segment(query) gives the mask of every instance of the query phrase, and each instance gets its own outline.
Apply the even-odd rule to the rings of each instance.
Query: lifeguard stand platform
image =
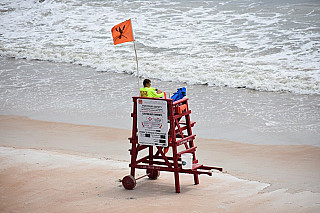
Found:
[[[195,123],[190,120],[191,111],[188,105],[188,97],[174,102],[170,99],[146,98],[142,97],[133,97],[133,112],[130,116],[133,118],[132,135],[129,139],[132,146],[130,150],[131,160],[129,167],[131,167],[131,171],[130,175],[123,177],[122,182],[124,188],[132,190],[136,185],[136,180],[140,179],[147,176],[151,179],[157,179],[162,171],[173,172],[175,179],[175,189],[176,193],[180,193],[179,173],[184,173],[193,174],[195,184],[199,184],[199,174],[206,174],[212,177],[212,170],[217,170],[222,171],[222,168],[209,166],[205,166],[199,163],[196,157],[196,147],[194,144],[195,136],[191,130]],[[145,169],[147,174],[135,179],[135,169]],[[188,155],[192,158],[188,166],[181,156],[186,153],[192,153]],[[146,156],[139,156],[139,152],[144,154]]]

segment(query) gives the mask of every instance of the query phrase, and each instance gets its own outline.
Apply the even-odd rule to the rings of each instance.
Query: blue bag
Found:
[[[174,102],[175,101],[182,99],[185,95],[186,97],[186,88],[184,87],[180,88],[179,88],[176,93],[175,93],[171,96],[171,100],[172,98]]]

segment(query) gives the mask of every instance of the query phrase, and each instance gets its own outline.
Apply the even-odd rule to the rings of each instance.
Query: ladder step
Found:
[[[197,147],[198,146],[194,146],[194,147],[184,150],[176,154],[180,155],[186,153],[191,153],[195,152],[195,151]]]
[[[185,122],[179,122],[180,125],[186,125],[181,127],[180,127],[181,131],[187,130],[188,128],[188,127]],[[191,128],[194,127],[194,126],[196,122],[191,122],[190,124]],[[180,130],[178,129],[175,130],[176,134],[180,132]]]
[[[191,110],[187,110],[189,111],[183,112],[184,113],[174,115],[173,118],[175,120],[183,117],[184,116],[191,114]]]
[[[196,135],[190,135],[190,136],[183,138],[180,140],[176,141],[177,146],[181,145],[185,143],[190,142],[194,140]]]
[[[197,122],[191,121],[190,124],[192,128],[196,123]],[[186,125],[186,121],[179,121],[179,125],[180,124]]]

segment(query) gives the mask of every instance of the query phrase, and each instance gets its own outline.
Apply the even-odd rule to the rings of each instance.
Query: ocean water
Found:
[[[223,86],[276,92],[283,91],[301,94],[320,94],[320,0],[209,0],[205,1],[195,0],[166,0],[162,1],[146,0],[135,0],[131,1],[113,0],[46,0],[41,2],[37,0],[1,0],[0,5],[0,56],[8,57],[43,60],[55,62],[66,62],[91,67],[98,71],[124,73],[137,75],[132,42],[114,46],[110,30],[114,25],[131,18],[136,42],[141,77],[145,77],[189,84],[187,85],[200,84],[211,86]]]
[[[205,1],[179,0],[168,1],[74,0],[46,0],[42,2],[34,0],[1,0],[0,8],[0,114],[26,116],[37,119],[53,121],[115,127],[131,129],[132,96],[138,95],[135,55],[132,42],[114,46],[110,30],[114,25],[131,18],[135,37],[139,62],[139,74],[141,78],[151,78],[154,86],[172,94],[178,87],[186,86],[192,112],[191,119],[197,122],[193,132],[200,137],[222,139],[255,144],[283,144],[320,146],[320,0],[232,0],[228,1],[218,0]]]
[[[0,57],[0,114],[25,116],[35,119],[51,121],[113,127],[125,129],[131,129],[132,120],[131,115],[133,103],[131,97],[138,95],[137,78],[131,75],[108,72],[98,72],[93,68],[65,63],[60,63],[32,60],[26,60]],[[186,86],[190,109],[192,110],[191,119],[197,122],[193,130],[197,137],[229,140],[239,142],[255,144],[300,145],[307,145],[320,146],[320,100],[319,95],[306,95],[283,92],[267,92],[244,89],[237,89],[226,87],[209,87],[205,85],[188,85],[184,83],[173,83],[154,79],[152,85],[172,94],[179,87]]]

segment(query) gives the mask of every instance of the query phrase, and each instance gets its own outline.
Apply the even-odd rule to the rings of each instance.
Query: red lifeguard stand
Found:
[[[156,179],[160,176],[160,171],[174,172],[176,193],[180,193],[179,173],[184,173],[193,174],[195,184],[199,184],[199,174],[206,174],[212,177],[212,170],[217,170],[222,171],[222,168],[209,166],[205,166],[199,163],[196,157],[196,151],[197,147],[193,144],[196,136],[192,133],[192,128],[195,124],[195,122],[191,122],[190,117],[191,111],[188,105],[188,98],[184,98],[175,102],[171,99],[165,99],[138,97],[133,97],[133,112],[130,116],[133,118],[132,135],[129,139],[132,146],[130,150],[131,160],[129,167],[131,167],[131,171],[130,175],[123,177],[122,182],[124,188],[132,190],[136,185],[136,180],[140,179],[147,176],[151,179]],[[160,116],[161,112],[166,118],[162,120],[168,124],[167,134],[161,134],[157,128],[163,128],[161,121],[161,117],[156,118],[159,122],[160,126],[151,122],[154,117],[151,115]],[[187,169],[183,168],[183,164],[181,160],[181,155],[187,153],[192,153],[192,167]],[[135,169],[146,169],[146,174],[138,178],[135,178]],[[150,137],[154,135],[154,139],[152,143],[143,143],[143,141],[139,141],[139,137]],[[150,125],[148,126],[151,132],[141,131],[142,127],[138,125]],[[140,115],[152,116],[146,119],[147,122],[141,122]],[[146,149],[150,149],[143,152],[148,154],[138,159],[139,152]],[[157,105],[152,106],[153,100],[156,103],[164,104],[163,106]],[[149,102],[144,106],[140,107],[144,102]],[[155,125],[156,130],[152,129]],[[171,148],[171,152],[167,151]],[[140,123],[138,124],[138,119]]]

